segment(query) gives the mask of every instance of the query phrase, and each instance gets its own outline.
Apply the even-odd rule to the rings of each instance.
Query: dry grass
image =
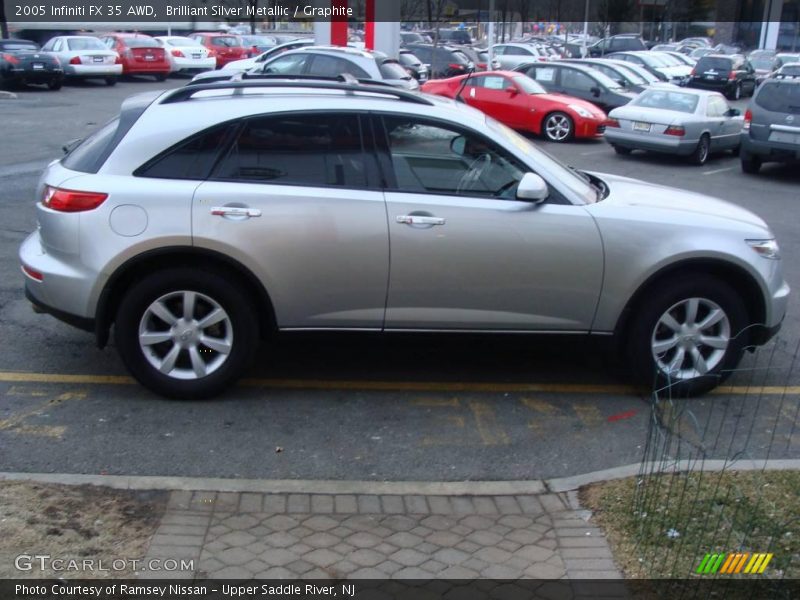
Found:
[[[71,486],[10,481],[0,483],[0,578],[66,577],[77,578],[129,577],[132,571],[65,571],[41,570],[34,564],[32,571],[20,571],[15,568],[15,557],[21,554],[36,555],[49,555],[53,558],[102,561],[108,565],[113,559],[140,559],[144,557],[149,542],[166,507],[166,494],[161,492],[137,492],[92,486]]]
[[[647,502],[636,504],[637,478],[631,478],[587,486],[580,491],[581,502],[594,512],[594,519],[605,529],[617,562],[629,578],[676,578],[700,577],[693,574],[705,553],[741,551],[775,553],[764,576],[772,578],[800,578],[800,473],[792,471],[768,472],[682,473],[650,476],[639,487],[640,494],[646,493]]]

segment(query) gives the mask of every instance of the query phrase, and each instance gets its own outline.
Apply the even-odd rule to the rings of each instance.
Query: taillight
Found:
[[[620,124],[618,120],[612,118],[608,118],[606,121],[606,127],[610,127],[619,128]]]
[[[69,64],[74,65],[78,65],[82,64],[82,62],[80,56],[74,56],[74,57],[70,59]]]
[[[685,128],[682,126],[676,126],[670,125],[664,132],[665,135],[668,135],[681,137],[685,135]]]
[[[477,67],[481,69],[486,69],[487,67],[487,63],[477,63]]]
[[[44,196],[42,200],[42,205],[52,210],[63,212],[81,212],[95,209],[105,201],[109,194],[102,193],[72,190],[57,188],[46,186],[44,192]]]
[[[16,57],[10,54],[8,54],[4,53],[3,55],[2,53],[2,58],[6,61],[12,64],[19,64],[20,60]]]
[[[447,65],[449,68],[458,70],[462,70],[466,67],[464,65],[456,63],[451,63]]]
[[[26,265],[23,264],[21,267],[23,272],[28,276],[33,279],[37,281],[43,281],[43,274],[39,272],[34,270]]]
[[[185,57],[185,56],[182,51],[181,51],[177,49],[172,49],[171,52],[172,56],[177,57]]]
[[[216,51],[213,49],[209,48],[208,51],[207,56],[210,57],[216,57]]]
[[[694,77],[696,74],[696,69],[694,68],[693,67],[690,73],[690,77]]]
[[[736,75],[734,71],[730,71],[728,75],[728,80],[731,81],[736,79]]]
[[[749,131],[750,129],[751,124],[752,120],[752,113],[750,109],[747,109],[744,115],[743,126],[743,128],[742,126],[743,131]]]

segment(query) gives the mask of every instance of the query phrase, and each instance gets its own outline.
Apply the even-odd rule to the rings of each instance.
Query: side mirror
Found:
[[[599,87],[595,86],[591,88],[590,91],[595,97],[599,97],[601,93],[601,89]]]
[[[540,203],[547,199],[549,195],[549,189],[545,181],[538,175],[534,173],[526,173],[518,185],[516,195],[517,199],[522,200],[531,201],[535,203]]]
[[[466,138],[460,135],[453,138],[450,143],[450,148],[453,153],[459,156],[463,156],[465,152],[466,146]]]

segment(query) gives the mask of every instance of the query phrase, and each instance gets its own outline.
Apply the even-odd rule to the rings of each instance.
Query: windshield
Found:
[[[732,66],[731,59],[711,57],[704,57],[696,64],[696,71],[701,72],[712,69],[725,71],[729,71]]]
[[[657,56],[667,64],[671,66],[682,66],[684,63],[674,56],[667,54],[662,54]]]
[[[617,66],[618,71],[620,71],[627,79],[629,81],[637,85],[646,83],[645,79],[631,69],[621,66]]]
[[[775,64],[775,59],[770,57],[759,57],[751,59],[751,64],[754,69],[767,70],[771,70]]]
[[[666,67],[671,65],[668,63],[659,56],[654,55],[650,54],[640,54],[638,55],[645,64],[651,67]]]
[[[631,106],[638,106],[692,114],[695,112],[699,99],[697,95],[689,93],[671,91],[666,88],[645,90],[628,104]]]
[[[521,152],[532,158],[533,162],[538,165],[551,176],[553,180],[561,184],[574,194],[578,196],[587,204],[596,203],[601,194],[590,184],[588,178],[539,148],[526,138],[520,134],[490,117],[486,115],[485,119],[488,126],[497,133],[500,138],[513,145]]]
[[[633,72],[649,83],[655,83],[660,81],[657,77],[642,67],[631,63],[626,63],[623,68],[625,68]]]
[[[172,46],[202,46],[198,42],[192,39],[184,37],[174,37],[176,38],[171,38],[166,42]]]
[[[537,82],[528,76],[522,75],[513,78],[514,83],[526,94],[543,94],[547,91]]]
[[[69,50],[108,50],[99,39],[86,37],[87,38],[72,38],[68,39],[67,44]]]
[[[122,41],[124,45],[130,48],[143,48],[158,47],[158,43],[154,39],[147,37],[133,37],[129,38],[125,37]]]
[[[230,36],[223,36],[219,37],[216,37],[211,40],[212,45],[218,46],[233,47],[239,47],[241,44],[239,38]]]
[[[272,46],[276,45],[276,39],[264,36],[258,36],[246,35],[241,38],[245,45],[251,45]]]

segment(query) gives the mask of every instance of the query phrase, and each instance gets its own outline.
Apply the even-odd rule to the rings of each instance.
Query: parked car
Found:
[[[419,90],[419,84],[402,66],[397,60],[389,58],[383,53],[336,46],[315,46],[301,48],[283,53],[268,61],[253,68],[241,75],[242,79],[252,79],[267,76],[317,76],[335,78],[345,74],[358,79],[368,79],[382,81],[393,86],[411,90]],[[222,70],[196,75],[189,85],[195,85],[229,79],[233,74]]]
[[[243,45],[247,51],[249,57],[255,57],[264,52],[278,45],[276,39],[270,36],[246,34],[248,35],[240,35],[241,40]]]
[[[751,54],[748,58],[749,63],[753,67],[756,83],[757,86],[765,79],[771,76],[779,68],[780,62],[775,56],[763,55],[754,56]]]
[[[576,171],[542,152],[526,138],[470,107],[390,87],[329,82],[255,81],[187,87],[127,99],[119,116],[43,171],[37,193],[37,229],[22,242],[19,253],[27,296],[38,309],[93,332],[104,347],[112,325],[118,353],[135,378],[158,394],[181,398],[213,397],[235,381],[251,366],[263,333],[302,330],[543,332],[616,336],[624,346],[625,371],[648,385],[669,386],[676,397],[706,392],[735,368],[745,347],[766,342],[782,324],[789,294],[774,234],[761,218],[739,206],[699,194],[614,175]],[[286,85],[296,87],[287,106]]]
[[[738,152],[743,121],[739,111],[730,107],[724,97],[720,93],[680,88],[659,87],[644,91],[634,100],[625,106],[610,112],[606,138],[618,154],[625,155],[636,149],[685,156],[694,164],[703,166],[713,152],[728,150]]]
[[[469,31],[465,29],[452,29],[442,28],[438,30],[438,43],[441,44],[466,45],[471,45],[474,41]],[[437,41],[437,33],[435,30],[427,32],[427,36],[433,41]]]
[[[434,46],[430,44],[406,44],[406,48],[414,53],[428,68],[430,78],[445,78],[465,74],[473,70],[475,66],[464,53],[452,46]]]
[[[692,59],[698,60],[704,56],[715,54],[715,49],[708,47],[701,47],[692,51],[689,55]]]
[[[431,41],[428,37],[421,34],[417,32],[412,32],[400,31],[401,44],[418,43],[431,43]]]
[[[494,56],[500,64],[500,68],[506,70],[512,70],[521,65],[536,62],[545,62],[550,61],[553,57],[546,49],[543,45],[520,43],[509,43],[505,44],[497,44],[492,47]]]
[[[423,64],[421,60],[409,50],[401,49],[399,52],[398,59],[400,63],[418,82],[422,83],[428,80],[429,77],[428,68]]]
[[[754,69],[744,57],[739,55],[719,55],[715,54],[703,57],[699,60],[687,85],[694,88],[713,90],[723,92],[729,99],[738,99],[745,95],[752,96],[756,87],[756,74]]]
[[[77,79],[96,78],[102,78],[109,87],[116,84],[118,76],[122,73],[123,66],[118,61],[119,57],[118,53],[107,48],[98,38],[91,36],[57,36],[49,40],[42,48],[42,52],[56,57],[64,70],[64,76]]]
[[[602,73],[617,83],[622,87],[632,92],[640,92],[649,87],[649,82],[631,69],[628,62],[598,58],[596,59],[564,59],[558,62],[572,63],[589,67]]]
[[[0,87],[6,87],[31,84],[45,84],[50,90],[57,90],[61,88],[64,76],[64,72],[58,59],[54,56],[43,52],[35,42],[19,39],[0,39]]]
[[[201,72],[216,69],[216,58],[209,55],[209,50],[191,38],[180,36],[156,36],[155,40],[164,49],[172,73],[184,73]]]
[[[626,90],[616,82],[597,70],[577,64],[553,62],[544,64],[538,63],[530,65],[522,65],[516,70],[527,75],[538,82],[549,92],[559,93],[588,101],[594,104],[606,112],[613,109],[626,104],[637,95]]]
[[[122,66],[122,75],[153,75],[157,81],[165,81],[171,70],[171,65],[166,55],[166,51],[158,42],[148,35],[136,33],[112,33],[99,38],[108,49],[115,51],[119,55]]]
[[[800,62],[800,53],[795,53],[781,52],[775,55],[778,62],[778,68],[782,67],[783,65],[793,63]]]
[[[662,56],[664,54],[673,58],[680,64],[685,65],[691,68],[696,64],[697,60],[692,58],[686,54],[682,53],[678,51],[661,51]]]
[[[281,54],[287,51],[314,45],[315,41],[313,38],[305,38],[292,40],[276,46],[266,51],[255,57],[238,60],[229,62],[222,67],[223,71],[244,72]]]
[[[458,98],[514,129],[529,131],[554,142],[566,142],[576,138],[592,138],[601,136],[605,128],[606,114],[589,102],[559,94],[550,94],[535,81],[521,73],[505,71],[490,71],[477,74],[430,81],[422,87],[422,91],[451,98]]]
[[[800,77],[800,62],[793,63],[787,63],[782,66],[773,74],[777,77]]]
[[[800,77],[777,75],[764,81],[757,90],[745,113],[743,130],[741,136],[741,165],[744,172],[753,174],[759,171],[764,162],[788,162],[800,160]]]
[[[662,81],[679,85],[684,85],[688,80],[691,75],[691,69],[684,65],[678,66],[671,60],[655,52],[647,51],[642,52],[621,52],[608,55],[609,58],[620,60],[638,65],[647,70]]]
[[[647,46],[638,34],[620,34],[598,40],[597,42],[588,47],[588,55],[592,57],[603,56],[614,52],[633,51],[647,51]]]
[[[489,70],[501,70],[499,59],[495,58],[493,60],[494,67],[489,65],[489,59],[488,50],[464,46],[453,46],[459,51],[463,53],[474,65],[476,73]]]
[[[217,33],[213,32],[209,33],[198,32],[188,36],[198,42],[209,50],[210,55],[216,59],[216,64],[217,68],[222,68],[227,64],[234,61],[248,58],[248,51],[242,44],[241,38],[236,35],[232,35],[224,33]]]

